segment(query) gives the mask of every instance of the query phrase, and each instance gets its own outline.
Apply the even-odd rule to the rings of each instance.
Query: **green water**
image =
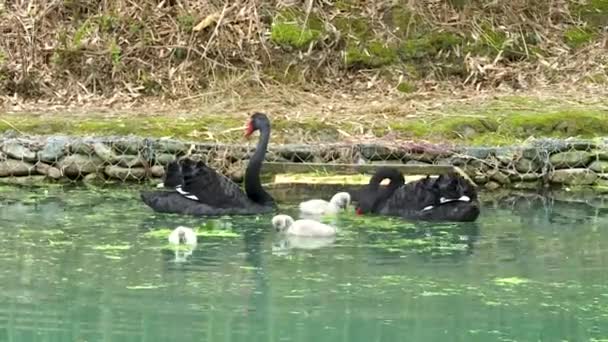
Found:
[[[341,341],[358,342],[383,341],[588,341],[608,339],[608,220],[606,211],[584,203],[566,203],[537,197],[529,199],[512,198],[485,204],[477,224],[412,224],[397,220],[366,219],[345,215],[331,219],[341,230],[336,241],[315,241],[322,249],[289,248],[304,242],[282,239],[270,229],[270,216],[229,218],[211,220],[156,214],[140,203],[136,189],[59,188],[37,189],[0,186],[0,341]],[[166,238],[148,232],[179,225],[200,226],[209,235],[221,230],[226,236],[199,236],[199,244],[192,254],[176,261],[175,251],[167,249]]]

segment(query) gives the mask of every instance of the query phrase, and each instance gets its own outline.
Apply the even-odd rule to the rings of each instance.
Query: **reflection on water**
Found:
[[[275,234],[270,223],[271,214],[257,217],[225,217],[212,220],[154,213],[139,202],[137,189],[54,188],[36,189],[0,187],[0,284],[0,341],[398,341],[405,340],[420,341],[599,340],[608,338],[608,285],[606,267],[608,256],[608,215],[603,197],[563,195],[542,196],[530,194],[512,195],[485,201],[477,223],[412,223],[396,219],[356,217],[350,213],[327,219],[341,231],[335,239],[294,238]],[[180,225],[214,230],[200,239],[192,253],[168,249],[166,239],[149,232]],[[311,198],[299,188],[276,191],[296,203],[298,199]],[[283,211],[297,217],[294,204]],[[328,189],[322,197],[329,198],[335,189]],[[210,234],[229,230],[238,234]]]

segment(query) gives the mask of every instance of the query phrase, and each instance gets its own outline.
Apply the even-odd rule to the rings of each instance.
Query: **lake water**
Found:
[[[154,213],[139,201],[137,188],[24,188],[1,186],[0,199],[0,341],[350,341],[585,341],[608,340],[608,212],[592,204],[556,201],[537,196],[513,197],[485,203],[479,221],[473,224],[414,224],[395,219],[354,217],[351,213],[330,219],[341,231],[336,241],[285,240],[271,230],[270,216],[203,219]],[[160,230],[187,225],[206,231],[190,256],[167,248],[166,237]],[[297,215],[293,206],[284,212]]]

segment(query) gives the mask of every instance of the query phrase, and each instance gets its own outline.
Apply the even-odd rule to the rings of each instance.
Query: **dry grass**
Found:
[[[55,0],[8,1],[0,10],[0,94],[3,104],[9,108],[29,102],[43,100],[46,106],[61,105],[110,107],[114,105],[129,106],[144,98],[144,103],[170,101],[170,106],[194,102],[234,109],[250,102],[261,92],[266,97],[253,107],[273,108],[277,104],[284,109],[290,101],[306,110],[326,102],[330,112],[369,110],[377,112],[374,106],[360,107],[356,94],[363,94],[360,103],[368,103],[370,98],[379,101],[398,95],[397,86],[403,82],[412,83],[419,98],[445,92],[465,94],[501,89],[528,91],[557,85],[606,84],[606,34],[575,10],[587,3],[575,1],[495,1],[490,3],[477,1],[375,1],[325,0],[321,1],[247,0],[232,1],[154,0],[135,1],[123,0],[90,2]],[[363,54],[371,54],[370,40],[389,47],[401,48],[400,55],[415,48],[406,43],[448,33],[456,42],[418,48],[427,55],[428,61],[403,56],[383,66],[345,65],[345,56],[351,48],[361,49]],[[321,33],[318,39],[301,48],[280,46],[270,39],[271,24],[288,9],[298,14],[304,28],[316,23]],[[594,36],[574,35],[570,42],[564,38],[569,30],[592,30]],[[340,26],[345,23],[365,25],[365,34]],[[408,17],[407,28],[400,27],[399,15]],[[378,107],[391,107],[381,102]],[[577,48],[571,47],[575,37]]]

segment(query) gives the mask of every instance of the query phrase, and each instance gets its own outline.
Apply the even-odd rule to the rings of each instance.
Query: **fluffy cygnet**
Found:
[[[351,201],[351,197],[349,193],[345,192],[338,192],[331,198],[329,202],[321,199],[314,199],[310,200],[300,203],[299,208],[301,212],[306,214],[315,215],[335,214],[342,210],[347,208]]]
[[[170,243],[178,245],[183,244],[190,245],[192,246],[197,244],[197,236],[193,229],[183,226],[179,226],[172,231],[169,236],[168,239]]]
[[[293,218],[287,215],[275,215],[272,220],[272,224],[277,231],[291,235],[315,237],[332,236],[336,234],[336,229],[333,227],[311,219],[303,219],[294,221]]]

